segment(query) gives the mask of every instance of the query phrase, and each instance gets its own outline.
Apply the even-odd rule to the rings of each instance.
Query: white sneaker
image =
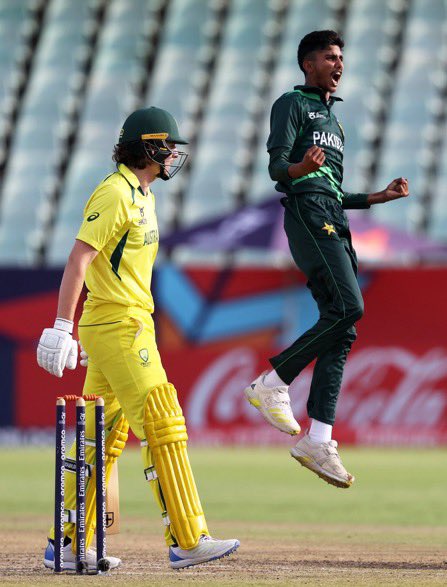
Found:
[[[64,546],[63,559],[63,570],[76,570],[76,555],[72,552],[71,541]],[[53,541],[48,540],[48,544],[44,556],[44,564],[46,568],[54,569],[54,545]],[[96,549],[90,547],[86,552],[87,571],[97,571],[97,556]],[[108,570],[119,567],[121,563],[121,559],[110,556],[106,556],[105,559],[109,564],[109,568]]]
[[[290,404],[290,398],[288,392],[288,386],[268,387],[264,385],[264,378],[268,371],[265,371],[244,390],[246,397],[250,404],[257,408],[266,421],[281,431],[293,435],[297,435],[302,430],[294,417]]]
[[[172,568],[177,569],[187,567],[204,563],[230,555],[239,547],[240,543],[238,539],[220,540],[214,539],[206,535],[202,535],[199,540],[199,544],[194,548],[186,550],[176,546],[169,547],[169,554],[170,564]]]
[[[337,449],[338,443],[334,440],[323,443],[316,443],[311,440],[308,434],[305,434],[298,442],[295,447],[290,450],[291,455],[303,466],[311,470],[328,483],[341,488],[348,488],[354,483],[355,479],[351,474],[347,472],[341,461]]]

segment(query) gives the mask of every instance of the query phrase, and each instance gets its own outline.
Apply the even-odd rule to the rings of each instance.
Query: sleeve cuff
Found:
[[[275,165],[270,168],[270,175],[273,180],[286,184],[291,181],[291,179],[288,173],[288,169],[290,165],[288,162],[286,165]]]
[[[75,238],[89,245],[95,249],[96,251],[100,252],[102,247],[94,240],[89,238],[89,237],[78,234]]]
[[[344,192],[343,205],[342,203],[343,208],[348,209],[369,209],[370,205],[367,203],[368,193],[354,193]]]

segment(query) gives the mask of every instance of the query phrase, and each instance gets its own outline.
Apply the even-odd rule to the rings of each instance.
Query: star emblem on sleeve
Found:
[[[333,233],[336,234],[336,231],[333,225],[326,222],[325,221],[323,228],[322,226],[322,230],[327,231],[327,234],[330,235]]]

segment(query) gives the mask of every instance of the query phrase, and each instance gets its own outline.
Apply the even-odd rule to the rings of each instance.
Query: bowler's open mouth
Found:
[[[332,80],[336,83],[334,84],[338,84],[339,80],[341,79],[342,73],[341,71],[335,71],[337,72],[333,72],[331,76]]]

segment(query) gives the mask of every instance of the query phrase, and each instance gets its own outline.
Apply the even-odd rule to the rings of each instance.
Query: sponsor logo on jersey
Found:
[[[97,212],[91,214],[87,217],[87,221],[90,222],[94,221],[95,220],[99,217],[100,214]]]
[[[343,153],[344,147],[343,142],[341,138],[335,134],[329,132],[319,131],[313,131],[313,142],[315,146],[315,144],[333,147],[339,151]]]
[[[308,115],[311,120],[318,119],[316,118],[321,118],[326,119],[327,117],[323,114],[319,112],[308,112]]]
[[[156,229],[145,232],[143,247],[145,245],[149,245],[155,243],[159,241],[159,234],[157,229]]]

